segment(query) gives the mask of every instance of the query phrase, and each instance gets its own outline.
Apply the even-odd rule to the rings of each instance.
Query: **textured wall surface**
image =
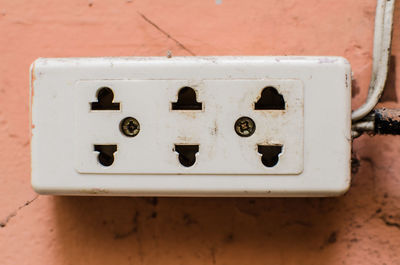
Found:
[[[335,55],[347,57],[354,70],[353,93],[353,107],[359,106],[365,98],[370,74],[375,0],[265,0],[261,1],[217,0],[159,0],[155,1],[135,0],[73,0],[63,1],[41,0],[0,0],[0,264],[86,264],[364,264],[400,264],[400,137],[364,136],[354,142],[354,162],[352,187],[345,196],[334,198],[253,199],[245,198],[108,198],[37,196],[30,187],[29,119],[29,66],[36,57],[166,55],[169,49],[173,55]],[[383,100],[386,107],[398,107],[400,88],[395,81],[400,74],[400,69],[396,69],[397,56],[400,52],[400,2],[396,12],[391,76]]]

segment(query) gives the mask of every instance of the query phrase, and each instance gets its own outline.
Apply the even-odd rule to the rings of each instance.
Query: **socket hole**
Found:
[[[261,96],[255,104],[254,106],[256,111],[257,110],[284,110],[285,108],[285,103],[284,99],[282,95],[278,93],[277,89],[273,87],[265,87],[261,93]]]
[[[99,152],[98,156],[98,160],[100,164],[107,167],[113,164],[114,160],[114,154],[117,150],[117,145],[94,145],[94,151]]]
[[[172,102],[172,110],[202,110],[202,103],[197,101],[196,94],[195,90],[193,88],[189,87],[184,87],[179,90],[177,102]]]
[[[120,103],[114,103],[113,101],[114,97],[114,93],[113,92],[110,88],[106,87],[101,87],[97,92],[97,97],[98,101],[96,102],[91,102],[91,110],[120,110]]]
[[[190,167],[193,166],[196,160],[196,153],[198,153],[199,149],[199,145],[175,145],[175,146],[174,150],[179,154],[178,158],[180,163],[184,166],[186,167]]]
[[[259,152],[262,156],[261,157],[261,161],[265,167],[273,167],[277,164],[279,160],[279,156],[282,151],[282,145],[258,145],[258,154]]]

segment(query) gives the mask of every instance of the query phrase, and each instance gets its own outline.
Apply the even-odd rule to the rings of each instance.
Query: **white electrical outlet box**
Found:
[[[349,63],[341,57],[199,57],[149,58],[134,57],[130,58],[94,58],[38,59],[31,66],[32,154],[32,185],[36,191],[43,194],[86,195],[173,196],[330,196],[342,194],[348,189],[350,181],[350,157],[351,71]]]

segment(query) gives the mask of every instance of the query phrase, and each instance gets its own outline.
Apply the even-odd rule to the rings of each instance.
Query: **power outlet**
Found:
[[[92,58],[70,59],[38,59],[31,67],[32,112],[32,185],[37,192],[55,194],[83,194],[197,196],[302,196],[337,195],[347,190],[350,178],[350,66],[346,60],[336,57],[191,57],[155,58]]]
[[[78,81],[75,86],[75,160],[76,170],[81,173],[153,174],[227,174],[231,175],[244,174],[300,174],[303,168],[303,86],[300,80],[274,80],[270,79],[260,80],[204,80],[92,80]],[[101,94],[104,89],[109,90],[120,109],[93,110],[93,103],[102,102]],[[254,131],[251,136],[238,134],[234,125],[243,117],[250,117]],[[123,133],[121,126],[125,118],[134,118],[140,127],[137,136],[130,137]],[[98,159],[104,152],[94,150],[94,146],[115,146],[114,152],[108,155],[115,158],[112,164],[99,163]],[[278,164],[268,165],[262,162],[262,155],[266,160],[268,155],[280,160]],[[273,155],[268,149],[277,145],[282,147],[281,152]],[[280,109],[276,109],[273,101],[267,101],[275,96]],[[256,107],[256,102],[264,103],[263,109]],[[242,126],[249,126],[248,121],[244,121]],[[182,159],[193,161],[182,163]]]

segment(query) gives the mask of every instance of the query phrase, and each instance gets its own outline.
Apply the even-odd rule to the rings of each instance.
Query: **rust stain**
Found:
[[[197,115],[195,114],[198,114],[193,111],[185,110],[180,110],[180,114],[184,115],[184,116],[192,119],[196,119]]]
[[[214,122],[214,126],[211,130],[211,135],[217,135],[218,129],[218,125],[216,121]]]
[[[399,135],[400,133],[400,109],[389,109],[384,108],[380,109],[376,109],[375,112],[375,132],[381,134],[388,134]]]

